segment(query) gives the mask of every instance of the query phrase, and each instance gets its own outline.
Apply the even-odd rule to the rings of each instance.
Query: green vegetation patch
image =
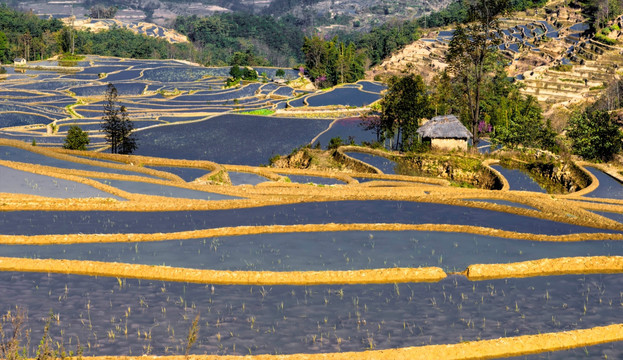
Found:
[[[572,71],[573,67],[573,65],[569,64],[561,64],[551,67],[551,70],[555,71],[564,72],[568,72]]]
[[[275,113],[275,110],[267,109],[256,109],[258,110],[253,110],[249,111],[241,112],[241,114],[250,115],[269,116]]]
[[[609,38],[603,34],[599,33],[594,36],[594,40],[607,45],[616,45],[617,43],[617,41],[613,39]]]

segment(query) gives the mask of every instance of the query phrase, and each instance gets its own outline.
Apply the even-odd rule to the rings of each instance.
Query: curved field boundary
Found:
[[[68,151],[55,151],[37,146],[32,146],[29,144],[16,140],[0,139],[0,145],[8,146],[36,153],[42,155],[66,161],[107,168],[131,171],[138,173],[143,173],[160,177],[168,175],[174,179],[178,177],[172,174],[157,171],[123,164],[104,163],[92,160],[73,157],[68,154],[72,154],[90,156],[93,152],[83,151],[78,151],[74,152]]]
[[[510,190],[510,186],[507,179],[498,171],[489,165],[500,163],[499,162],[501,161],[492,159],[489,159],[482,162],[482,165],[488,169],[501,181],[503,186],[502,187],[501,191],[508,191]]]
[[[279,181],[282,177],[268,168],[260,167],[255,167],[244,165],[222,165],[224,169],[228,171],[249,173],[258,175],[266,178],[273,181]]]
[[[140,201],[110,202],[104,203],[95,199],[43,199],[37,202],[31,198],[26,202],[24,196],[14,195],[3,198],[0,209],[5,210],[83,210],[134,211],[201,210],[234,209],[309,202],[383,200],[434,203],[489,210],[499,212],[549,220],[569,224],[619,231],[623,231],[623,224],[585,210],[578,206],[578,202],[562,200],[548,194],[531,194],[527,197],[524,192],[494,192],[482,190],[447,187],[422,186],[416,183],[411,187],[394,187],[383,190],[374,187],[356,186],[324,187],[306,187],[306,192],[302,194],[299,187],[283,186],[259,186],[242,188],[206,184],[198,185],[200,190],[247,198],[248,200],[210,201],[169,198],[165,201],[153,198],[150,202],[146,195]],[[478,198],[486,198],[515,201],[540,209],[541,211],[491,203],[472,201]],[[607,211],[623,213],[623,206],[609,205]]]
[[[334,155],[337,159],[346,162],[349,166],[348,161],[354,165],[362,170],[370,170],[367,172],[374,174],[381,175],[385,175],[381,170],[371,165],[360,160],[354,158],[347,155],[344,151],[348,151],[350,147],[345,147],[343,146],[336,149],[336,154]]]
[[[322,353],[318,354],[265,355],[229,356],[219,355],[161,356],[116,356],[82,357],[86,360],[237,360],[346,360],[354,359],[365,360],[421,360],[436,359],[455,360],[492,359],[550,352],[614,342],[623,340],[623,324],[613,324],[613,325],[577,330],[511,337],[487,340],[464,342],[455,344],[437,345],[357,352]]]
[[[75,155],[91,157],[103,160],[110,160],[125,163],[142,165],[147,166],[152,166],[187,167],[201,169],[205,169],[208,174],[203,177],[209,177],[223,170],[223,166],[214,162],[203,160],[193,160],[193,161],[150,157],[146,156],[134,155],[105,154],[100,152],[82,151],[59,149],[51,149],[52,151],[69,155]],[[161,171],[148,168],[142,168],[142,170],[151,175],[161,177],[162,174],[169,174],[168,180],[186,182],[178,176],[165,171]]]
[[[113,263],[90,261],[12,258],[0,257],[0,271],[45,272],[68,274],[142,279],[209,284],[238,285],[316,285],[361,284],[417,282],[436,282],[443,279],[448,275],[440,268],[433,267],[419,268],[400,268],[334,271],[303,271],[286,272],[205,270],[119,263]]]
[[[439,267],[367,269],[338,271],[329,270],[319,271],[240,271],[197,269],[162,266],[92,261],[52,259],[37,259],[0,257],[0,271],[45,272],[80,275],[144,279],[151,280],[231,285],[318,285],[435,282],[443,280],[448,275]],[[499,279],[580,274],[623,273],[623,256],[597,256],[595,257],[571,257],[552,259],[543,259],[507,264],[480,264],[470,265],[462,274],[472,281]]]
[[[282,169],[275,169],[274,174],[276,175],[280,174],[291,175],[298,175],[316,177],[320,177],[329,179],[333,179],[342,181],[347,184],[356,183],[354,179],[346,173],[340,172],[336,172],[316,171],[312,170],[296,169],[284,168]]]
[[[599,187],[599,182],[597,178],[590,172],[586,170],[584,166],[588,164],[589,163],[583,162],[577,162],[576,164],[580,170],[586,174],[591,179],[591,183],[586,187],[585,188],[575,192],[567,195],[568,196],[572,195],[573,196],[582,196],[590,193]],[[600,167],[597,167],[601,170],[604,170]]]
[[[521,262],[505,264],[477,264],[468,266],[467,270],[463,273],[470,280],[488,280],[493,279],[561,275],[573,274],[618,273],[623,273],[623,257],[619,256],[596,256],[594,257],[569,257],[550,259],[543,259]]]
[[[387,174],[377,174],[367,173],[356,172],[348,174],[352,177],[356,177],[373,179],[380,180],[398,181],[414,183],[421,184],[426,184],[444,186],[449,186],[450,182],[445,179],[414,176],[401,175]]]
[[[365,231],[430,231],[463,233],[522,240],[537,241],[567,242],[615,240],[623,240],[623,234],[601,233],[561,235],[545,235],[513,232],[474,226],[437,224],[412,225],[404,224],[307,224],[305,225],[281,225],[228,227],[180,232],[146,234],[140,233],[106,234],[68,234],[46,235],[0,235],[0,244],[11,245],[42,245],[65,244],[104,243],[133,242],[164,241],[171,240],[187,240],[191,239],[263,234],[310,232]]]

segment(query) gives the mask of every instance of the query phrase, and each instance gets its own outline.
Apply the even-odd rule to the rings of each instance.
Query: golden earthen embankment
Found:
[[[180,268],[175,267],[91,261],[51,259],[35,259],[0,257],[0,271],[45,272],[94,276],[101,276],[195,283],[241,285],[301,285],[342,284],[402,283],[413,282],[437,282],[443,280],[447,275],[442,269],[437,267],[368,269],[337,271],[332,270],[314,271],[238,271]],[[575,257],[533,260],[515,263],[499,264],[471,264],[462,274],[472,281],[508,278],[516,278],[578,274],[588,274],[623,273],[623,256],[598,256],[594,257]]]
[[[185,183],[175,175],[137,166],[122,164],[105,164],[68,155],[83,153],[33,147],[18,141],[0,140],[0,144],[8,145],[67,160],[93,165],[110,167],[164,177],[166,179],[153,179],[139,176],[104,173],[82,172],[70,169],[61,169],[29,164],[11,163],[10,167],[85,183],[124,198],[131,201],[103,201],[99,199],[49,199],[13,194],[4,195],[0,210],[98,210],[121,211],[159,211],[227,209],[317,201],[364,200],[389,200],[439,203],[486,209],[580,225],[615,230],[623,230],[623,226],[615,221],[585,210],[599,210],[623,213],[623,200],[593,199],[597,202],[578,202],[579,196],[572,194],[567,195],[531,194],[527,197],[525,192],[517,191],[506,192],[434,186],[421,183],[399,183],[399,187],[388,187],[386,192],[379,189],[380,183],[356,186],[343,186],[319,187],[300,184],[272,183],[268,186],[244,186],[238,187],[196,183]],[[128,193],[87,180],[80,180],[86,176],[131,181],[139,181],[242,197],[246,199],[231,201],[212,201],[166,198]],[[120,160],[141,165],[182,166],[211,169],[219,172],[220,165],[203,161],[174,160],[132,156],[117,159],[120,155],[89,153],[89,156],[110,160]],[[352,174],[348,177],[361,175],[385,180],[418,181],[441,185],[448,184],[444,179],[418,178],[390,175]],[[480,198],[505,200],[531,206],[535,210],[475,201]],[[256,168],[257,172],[275,179],[280,177],[277,173],[281,169]],[[330,172],[319,173],[313,175],[332,177],[336,175]],[[596,186],[596,178],[590,186]]]
[[[436,282],[445,278],[446,274],[442,269],[433,267],[419,268],[394,268],[339,271],[302,271],[284,272],[262,271],[238,271],[208,270],[132,264],[71,260],[39,259],[12,258],[0,257],[0,271],[45,272],[80,275],[144,279],[151,280],[231,285],[308,285],[351,284],[395,283],[414,282]]]
[[[327,224],[275,225],[227,227],[165,233],[133,233],[111,234],[62,234],[40,235],[0,235],[0,244],[9,245],[37,245],[103,243],[163,241],[170,240],[181,240],[262,234],[313,232],[369,231],[420,231],[447,232],[473,234],[503,238],[534,241],[563,242],[618,240],[623,240],[623,234],[615,233],[581,233],[562,235],[549,235],[513,232],[484,227],[465,225],[431,224],[376,224],[364,223],[342,224],[329,223]]]
[[[623,324],[613,324],[613,325],[577,330],[510,337],[487,340],[474,341],[443,345],[432,345],[382,350],[374,350],[358,352],[276,355],[248,355],[244,356],[228,355],[192,355],[188,357],[182,356],[117,356],[83,357],[84,360],[317,360],[349,360],[353,359],[366,360],[428,360],[432,359],[459,360],[492,359],[542,353],[584,347],[619,341],[623,341]]]
[[[623,205],[613,203],[606,205],[587,202],[581,204],[577,201],[571,201],[546,194],[526,194],[520,191],[494,192],[484,190],[434,186],[414,183],[411,187],[402,186],[389,188],[385,192],[376,187],[354,186],[319,187],[306,185],[270,186],[248,186],[242,187],[207,185],[194,188],[200,190],[241,197],[246,199],[213,201],[170,198],[142,195],[136,197],[136,201],[105,201],[96,198],[86,199],[68,199],[36,198],[19,194],[3,194],[3,200],[0,204],[0,210],[7,211],[32,210],[66,211],[72,210],[131,211],[168,211],[233,209],[310,202],[358,200],[383,200],[421,202],[454,205],[469,208],[477,208],[596,228],[622,231],[623,225],[615,221],[583,209],[600,210],[623,213]],[[476,201],[466,201],[480,198],[505,200],[531,206],[536,210]]]
[[[623,273],[623,257],[619,256],[595,256],[593,257],[571,257],[534,260],[514,263],[502,264],[476,264],[468,266],[467,270],[463,273],[470,280],[485,280],[490,279],[513,278],[575,274],[616,273]]]

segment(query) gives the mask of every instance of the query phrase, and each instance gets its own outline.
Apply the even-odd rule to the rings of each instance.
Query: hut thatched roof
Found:
[[[418,129],[417,132],[422,138],[427,138],[434,139],[438,138],[455,139],[469,139],[473,137],[470,131],[460,122],[456,116],[452,115],[446,115],[442,116],[437,116],[433,118]]]

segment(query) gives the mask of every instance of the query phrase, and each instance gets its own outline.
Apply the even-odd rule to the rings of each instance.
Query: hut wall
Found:
[[[460,150],[467,151],[468,147],[468,142],[464,139],[431,139],[431,148],[450,150],[456,149]]]

